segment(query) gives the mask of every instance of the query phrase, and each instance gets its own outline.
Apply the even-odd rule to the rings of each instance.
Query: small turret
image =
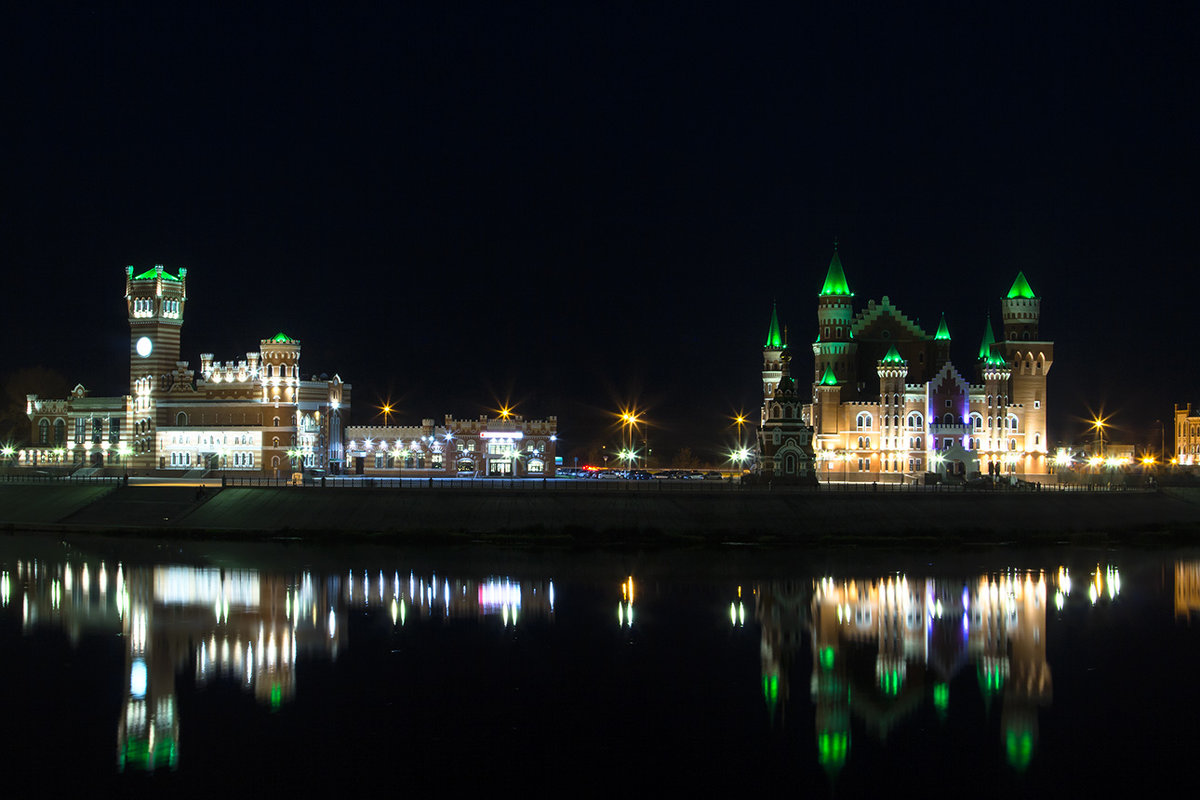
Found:
[[[935,347],[935,370],[940,370],[942,366],[950,361],[950,353],[951,337],[944,313],[943,313],[936,333],[934,337]]]
[[[781,358],[786,349],[786,344],[780,330],[776,307],[773,303],[772,313],[766,341],[763,348],[763,369],[762,374],[764,398],[764,420],[765,418],[765,403],[772,398],[781,376]]]
[[[1002,301],[1004,334],[1007,341],[1037,341],[1040,315],[1040,299],[1035,294],[1022,272],[1019,272],[1007,295]]]

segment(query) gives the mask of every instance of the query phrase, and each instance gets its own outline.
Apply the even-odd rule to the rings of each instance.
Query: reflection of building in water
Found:
[[[122,635],[126,642],[123,705],[118,725],[117,762],[119,770],[173,768],[178,764],[179,721],[175,693],[176,673],[191,667],[200,688],[212,680],[233,680],[274,710],[295,695],[297,654],[334,660],[347,641],[347,613],[352,606],[389,613],[395,625],[404,625],[407,619],[497,618],[504,626],[516,625],[519,618],[553,617],[554,587],[552,582],[523,583],[507,578],[490,578],[483,581],[417,576],[411,572],[402,578],[400,571],[350,571],[345,577],[174,566],[144,567],[89,561],[50,563],[18,560],[14,571],[0,566],[0,607],[21,604],[23,631],[40,626],[62,627],[75,645],[84,631]]]
[[[1193,613],[1200,612],[1200,561],[1175,561],[1175,575],[1174,606],[1176,618],[1183,617],[1189,621]]]
[[[871,581],[822,579],[813,586],[810,620],[813,661],[812,691],[819,762],[831,772],[841,768],[849,754],[851,713],[861,719],[869,731],[881,739],[930,697],[939,717],[948,714],[950,681],[970,663],[974,663],[986,703],[1003,698],[1002,724],[1009,763],[1021,770],[1029,763],[1038,738],[1037,708],[1051,700],[1051,677],[1045,649],[1046,582],[1043,574],[1010,572],[964,583],[931,579],[913,583],[902,576]],[[770,583],[757,590],[763,632],[764,682],[786,672],[786,659],[768,655],[796,649],[803,613],[793,608],[801,594],[790,584]],[[786,615],[775,609],[790,608]]]
[[[762,671],[763,693],[772,722],[776,720],[777,711],[785,711],[790,695],[789,675],[795,654],[801,645],[803,633],[807,630],[809,594],[807,585],[799,582],[779,581],[754,590],[755,616],[761,627],[761,640],[760,651]],[[741,591],[739,586],[739,604]]]

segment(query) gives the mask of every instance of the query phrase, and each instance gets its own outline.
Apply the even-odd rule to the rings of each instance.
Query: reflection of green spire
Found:
[[[830,771],[836,773],[844,766],[848,753],[850,742],[849,731],[835,731],[823,730],[818,733],[817,741],[818,747],[818,759],[821,766]]]
[[[950,341],[951,338],[945,318],[944,313],[943,312],[939,326],[934,338],[939,341]]]
[[[944,720],[948,711],[949,695],[949,685],[946,683],[938,683],[934,685],[933,696],[933,700],[935,708],[939,717]]]
[[[882,360],[882,364],[903,364],[906,362],[898,352],[894,344],[893,344]]]
[[[837,380],[831,368],[828,364],[820,382],[821,385],[833,386],[837,386]]]
[[[765,347],[772,348],[779,348],[783,347],[783,340],[781,334],[775,305],[773,305],[771,320]]]
[[[833,648],[829,646],[825,646],[820,649],[819,654],[819,661],[822,669],[829,670],[833,668],[835,660],[835,652]]]
[[[1007,296],[1008,299],[1020,298],[1027,299],[1035,299],[1036,296],[1022,272],[1019,272]]]
[[[1031,760],[1033,749],[1033,734],[1027,730],[1019,731],[1009,730],[1006,734],[1006,754],[1008,762],[1017,772],[1024,772]]]
[[[982,360],[988,359],[991,354],[991,346],[995,341],[994,335],[989,316],[986,322],[985,329],[981,343],[978,358]]]
[[[854,296],[848,285],[835,244],[835,250],[830,263],[825,281],[819,296]]]

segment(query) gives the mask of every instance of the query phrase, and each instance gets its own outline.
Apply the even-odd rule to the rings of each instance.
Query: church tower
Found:
[[[821,383],[828,369],[837,375],[840,383],[852,387],[856,386],[856,357],[857,346],[853,339],[851,328],[853,314],[852,299],[854,295],[849,288],[835,243],[834,251],[818,301],[818,337],[813,345],[814,361],[813,383]]]
[[[1022,272],[1019,272],[1008,294],[1002,301],[1004,336],[1001,349],[1003,357],[1011,372],[1009,403],[1023,407],[1023,429],[1017,432],[1024,435],[1024,463],[1020,472],[1045,472],[1048,448],[1046,427],[1047,407],[1047,375],[1053,363],[1054,343],[1039,339],[1040,302]]]
[[[766,407],[768,402],[774,395],[782,374],[781,358],[786,348],[781,332],[777,316],[777,310],[774,303],[766,341],[763,348],[763,369],[762,373],[764,402],[763,407],[763,421],[766,421]]]
[[[761,456],[758,467],[760,478],[777,483],[815,483],[812,435],[813,429],[804,422],[802,411],[804,399],[797,394],[795,381],[789,373],[791,356],[785,346],[780,355],[780,378],[772,396],[763,402],[763,423],[759,430],[759,451]]]
[[[125,410],[130,432],[121,436],[122,442],[128,442],[131,450],[128,462],[132,468],[157,469],[155,435],[158,428],[168,424],[159,402],[169,389],[180,358],[180,339],[186,301],[186,268],[179,268],[177,276],[169,274],[160,264],[135,276],[133,266],[126,267],[126,296],[130,334],[130,399]]]

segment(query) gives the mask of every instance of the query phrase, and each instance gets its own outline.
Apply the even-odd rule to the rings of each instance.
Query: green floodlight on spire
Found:
[[[289,337],[283,332],[278,332],[275,336],[268,340],[271,343],[294,343],[294,340]]]
[[[936,333],[934,339],[937,341],[950,341],[951,337],[948,328],[945,317],[943,313]]]
[[[882,364],[904,364],[905,360],[898,352],[894,344],[893,344],[882,360]]]
[[[1007,299],[1021,298],[1024,299],[1036,299],[1035,294],[1025,277],[1022,270],[1018,274],[1007,296]]]
[[[819,385],[832,386],[837,386],[837,380],[832,370],[831,366],[827,365]]]
[[[853,293],[849,288],[835,243],[835,249],[830,263],[825,281],[819,296],[843,296],[852,297]]]
[[[776,306],[773,304],[771,320],[765,347],[772,348],[782,348],[784,345],[778,320]]]
[[[991,345],[995,343],[994,335],[989,316],[986,322],[985,329],[981,343],[978,356],[979,360],[985,360],[991,357]]]

